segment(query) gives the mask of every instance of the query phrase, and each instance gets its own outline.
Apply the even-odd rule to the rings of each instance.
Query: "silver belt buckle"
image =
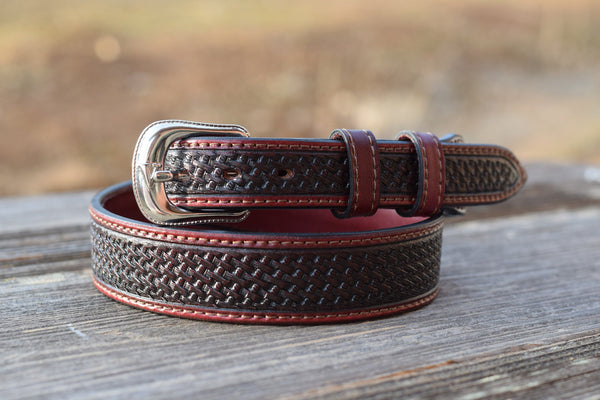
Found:
[[[244,220],[249,214],[249,210],[229,211],[216,209],[193,211],[176,206],[167,197],[164,183],[174,179],[174,174],[164,169],[166,153],[170,145],[176,141],[192,136],[245,137],[249,136],[247,131],[244,127],[237,125],[210,124],[178,120],[166,120],[153,123],[144,129],[137,142],[134,153],[132,169],[133,189],[136,201],[143,215],[152,222],[161,225],[183,225],[207,223],[236,222]]]

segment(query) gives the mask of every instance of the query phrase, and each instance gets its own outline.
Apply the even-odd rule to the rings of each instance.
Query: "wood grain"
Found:
[[[598,227],[600,223],[600,206],[529,213],[518,216],[455,223],[445,229],[440,294],[437,300],[421,310],[391,318],[359,323],[317,326],[263,327],[200,322],[157,315],[125,306],[101,295],[91,283],[86,207],[90,193],[33,198],[0,200],[0,300],[2,307],[0,338],[0,398],[237,398],[254,399],[277,398],[305,399],[314,398],[358,399],[417,398],[600,398],[600,261]]]

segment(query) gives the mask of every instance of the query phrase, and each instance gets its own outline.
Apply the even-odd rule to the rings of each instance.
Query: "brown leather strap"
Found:
[[[334,139],[341,139],[345,142],[348,154],[349,174],[349,193],[346,210],[342,211],[336,209],[332,209],[333,214],[339,218],[346,218],[356,216],[369,216],[374,214],[379,205],[379,188],[380,184],[379,161],[379,154],[376,140],[372,132],[365,130],[352,130],[342,129],[333,131],[329,138]]]
[[[345,210],[352,204],[363,204],[366,209],[372,205],[362,190],[362,201],[353,203],[351,193],[350,159],[346,145],[340,140],[192,137],[173,143],[166,155],[165,169],[173,171],[175,178],[164,186],[171,202],[179,207],[199,209],[322,208]],[[509,198],[524,185],[526,173],[514,155],[509,150],[496,146],[445,142],[440,144],[442,156],[436,154],[440,147],[432,145],[426,147],[428,164],[435,165],[445,161],[445,174],[438,182],[444,182],[442,208],[494,203]],[[412,207],[416,202],[420,180],[423,175],[419,173],[418,159],[414,144],[409,140],[385,141],[379,140],[377,146],[379,165],[379,208],[403,209]],[[371,146],[362,146],[357,153],[362,160],[360,171],[370,171]],[[433,197],[430,184],[428,194],[429,201],[419,203],[436,210],[438,196]],[[361,180],[361,187],[368,184]]]

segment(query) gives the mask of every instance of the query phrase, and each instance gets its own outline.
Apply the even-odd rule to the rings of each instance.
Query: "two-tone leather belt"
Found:
[[[463,144],[456,135],[440,139],[429,133],[401,132],[396,141],[379,141],[367,130],[335,130],[329,140],[248,138],[245,128],[235,125],[217,125],[172,120],[153,123],[142,132],[134,153],[133,180],[106,189],[95,196],[90,207],[94,282],[100,291],[113,299],[143,309],[176,316],[215,321],[285,324],[351,321],[390,315],[411,310],[433,301],[438,289],[443,213],[458,213],[463,206],[499,202],[515,194],[524,184],[527,174],[511,152],[498,146]]]

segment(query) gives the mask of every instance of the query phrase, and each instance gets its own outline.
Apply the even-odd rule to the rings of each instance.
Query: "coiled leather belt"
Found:
[[[440,140],[432,134],[401,132],[397,141],[376,141],[372,133],[364,130],[335,130],[329,140],[247,138],[245,129],[235,125],[217,125],[178,121],[159,121],[144,129],[134,153],[133,181],[113,186],[97,194],[90,205],[94,283],[101,292],[118,301],[147,310],[182,317],[216,321],[283,324],[351,321],[390,315],[414,309],[432,301],[437,293],[444,212],[459,212],[462,206],[499,202],[515,194],[524,183],[527,175],[511,151],[496,146],[463,144],[456,135]]]

